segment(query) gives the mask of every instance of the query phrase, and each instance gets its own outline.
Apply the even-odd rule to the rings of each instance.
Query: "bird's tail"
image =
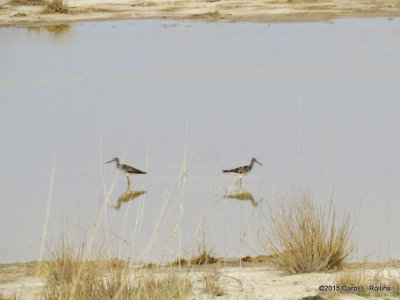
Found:
[[[229,172],[229,170],[222,170],[223,173],[225,173]]]

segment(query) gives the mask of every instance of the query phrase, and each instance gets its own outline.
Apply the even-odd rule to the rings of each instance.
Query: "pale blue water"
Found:
[[[331,196],[340,214],[349,209],[355,216],[354,240],[359,244],[354,259],[362,259],[366,253],[380,258],[399,257],[400,245],[396,229],[400,224],[400,140],[398,136],[400,125],[400,21],[383,19],[349,19],[328,23],[258,24],[244,23],[226,24],[161,21],[127,21],[73,24],[70,31],[58,36],[43,30],[39,32],[18,28],[0,28],[0,161],[0,262],[37,259],[49,190],[52,159],[57,159],[49,222],[52,236],[57,236],[62,231],[74,236],[84,233],[89,234],[98,215],[102,216],[98,235],[113,241],[113,250],[121,256],[150,261],[166,261],[177,257],[179,247],[184,253],[204,237],[217,256],[234,256],[256,255],[263,252],[257,242],[259,229],[277,202],[277,194],[289,198],[296,189],[309,189],[319,204],[328,206]],[[133,189],[148,192],[116,210],[110,206],[104,207],[104,186],[111,204],[116,204],[119,195],[126,189],[126,180],[113,166],[103,164],[118,155],[122,162],[147,171],[147,175],[133,177]],[[253,206],[250,201],[224,199],[225,189],[232,185],[233,178],[220,170],[246,164],[255,156],[264,166],[257,165],[243,181],[243,187],[252,193],[259,206]]]

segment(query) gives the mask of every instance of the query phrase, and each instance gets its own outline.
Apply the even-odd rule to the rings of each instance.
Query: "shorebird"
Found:
[[[252,158],[251,161],[250,165],[247,165],[239,167],[232,169],[226,170],[222,170],[223,173],[232,173],[236,174],[239,178],[238,179],[241,187],[241,180],[242,176],[247,175],[252,169],[254,165],[254,163],[259,163],[257,164],[263,165],[259,162],[258,162],[256,158]]]
[[[113,159],[107,162],[106,163],[106,164],[110,163],[114,161],[116,162],[116,166],[119,171],[127,176],[128,184],[128,186],[130,186],[130,182],[129,175],[132,174],[146,174],[146,172],[140,170],[128,165],[122,164],[119,163],[119,159],[118,157],[114,157]]]

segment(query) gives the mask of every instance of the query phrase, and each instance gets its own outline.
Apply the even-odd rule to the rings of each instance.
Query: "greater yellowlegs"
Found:
[[[242,176],[247,175],[252,169],[254,165],[254,163],[259,163],[257,164],[263,165],[259,162],[258,162],[256,158],[252,158],[251,161],[250,165],[247,165],[239,167],[232,169],[226,170],[222,170],[223,173],[232,173],[236,174],[239,178],[239,182],[241,185],[241,180]]]
[[[130,186],[130,182],[129,175],[132,174],[146,174],[146,172],[140,170],[128,165],[122,164],[119,163],[119,159],[118,157],[114,157],[113,159],[105,163],[110,163],[114,161],[116,162],[116,166],[119,171],[127,176],[128,184],[128,186]]]

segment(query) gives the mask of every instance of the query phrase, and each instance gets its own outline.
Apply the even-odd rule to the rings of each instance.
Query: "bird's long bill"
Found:
[[[257,163],[263,166],[260,162],[256,161]]]
[[[106,164],[113,162],[115,160],[111,160],[105,163]]]

